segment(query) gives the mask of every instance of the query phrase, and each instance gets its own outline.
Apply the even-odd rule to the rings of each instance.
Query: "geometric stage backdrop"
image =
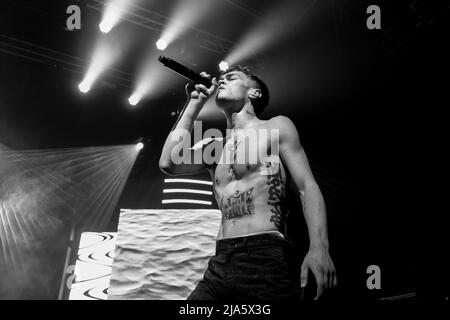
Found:
[[[69,298],[69,300],[106,300],[111,276],[112,265],[116,240],[116,233],[83,232],[81,236],[80,243],[74,270],[68,270],[68,274],[73,272],[73,275],[69,276],[66,281],[71,288]]]

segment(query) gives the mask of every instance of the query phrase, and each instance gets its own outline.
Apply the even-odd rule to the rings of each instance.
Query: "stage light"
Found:
[[[126,12],[131,4],[132,0],[109,0],[105,5],[105,10],[104,8],[103,16],[101,22],[99,26],[101,32],[106,33],[110,32],[119,22],[122,17]]]
[[[226,72],[229,68],[229,64],[225,61],[221,61],[219,64],[219,68],[222,72]]]
[[[100,31],[104,33],[108,33],[112,28],[112,25],[107,23],[106,21],[102,21],[99,25],[99,27]]]
[[[154,56],[154,50],[148,53],[148,58],[142,61],[146,61],[140,66],[135,86],[129,101],[133,102],[133,100],[138,102],[144,98],[148,98],[152,99],[158,96],[163,95],[172,87],[173,81],[179,79],[175,77],[170,78],[171,74],[161,67],[158,59]]]
[[[80,92],[85,93],[87,93],[90,89],[90,87],[88,83],[85,82],[87,81],[84,81],[80,83],[78,87],[80,91]]]
[[[39,256],[35,254],[42,251],[43,245],[51,244],[55,239],[59,239],[68,225],[80,227],[82,231],[90,228],[102,230],[108,225],[113,214],[124,187],[138,155],[135,149],[136,144],[114,146],[33,150],[3,150],[0,143],[0,192],[3,196],[0,201],[0,269],[4,267],[12,271],[16,278],[29,279],[30,256],[35,262]]]
[[[141,96],[139,94],[135,93],[128,99],[129,104],[133,106],[136,106],[139,102],[141,98]]]
[[[140,142],[136,144],[136,150],[138,151],[142,150],[144,146],[143,143]]]
[[[272,10],[256,25],[245,33],[225,59],[231,65],[235,65],[257,55],[271,47],[273,47],[287,38],[294,33],[298,31],[298,24],[318,1],[314,0],[312,1],[293,1],[284,3],[280,3],[279,7]]]
[[[166,24],[156,45],[159,50],[163,50],[177,39],[179,39],[199,22],[204,17],[213,10],[215,1],[202,1],[201,6],[195,1],[178,1],[171,14],[170,21]]]
[[[110,41],[110,37],[99,37],[98,43],[96,44],[90,64],[85,76],[79,86],[80,91],[84,93],[88,92],[96,81],[99,79],[100,75],[106,71],[112,64],[120,58],[121,52],[114,46],[114,42]]]
[[[158,49],[162,51],[166,49],[167,48],[167,44],[166,41],[162,40],[164,39],[159,39],[156,43],[157,50]]]

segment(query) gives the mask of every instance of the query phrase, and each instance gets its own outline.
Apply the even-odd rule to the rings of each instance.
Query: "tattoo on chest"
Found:
[[[252,112],[248,110],[246,110],[246,113],[250,115],[252,117],[256,117],[256,115]]]
[[[269,195],[267,204],[272,207],[270,211],[274,214],[270,217],[270,222],[274,222],[275,226],[281,230],[284,228],[283,223],[283,215],[282,217],[283,212],[280,204],[282,195],[284,191],[284,187],[282,183],[281,170],[279,170],[277,174],[267,176],[267,184],[270,186],[268,191]]]
[[[249,189],[249,190],[239,193],[239,191],[227,198],[226,200],[222,197],[220,205],[221,210],[223,213],[225,219],[228,220],[239,218],[246,215],[252,215],[255,213],[254,196],[253,192],[254,188]]]

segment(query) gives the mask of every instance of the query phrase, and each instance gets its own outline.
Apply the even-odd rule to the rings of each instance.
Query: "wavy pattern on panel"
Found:
[[[221,215],[219,210],[203,209],[181,210],[177,209],[155,210],[125,210],[121,211],[119,222],[118,234],[108,299],[127,299],[176,300],[185,299],[202,277],[210,257],[215,253],[215,242],[219,228]]]
[[[107,298],[110,281],[117,233],[108,233],[86,232],[81,235],[77,259],[74,272],[75,277],[70,292],[69,300],[106,300]]]

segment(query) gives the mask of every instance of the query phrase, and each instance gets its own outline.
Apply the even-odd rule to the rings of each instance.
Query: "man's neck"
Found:
[[[230,114],[226,114],[227,122],[227,129],[235,129],[233,130],[244,129],[253,126],[255,123],[260,121],[253,111],[253,108],[250,103],[246,103],[240,112],[235,112]]]

